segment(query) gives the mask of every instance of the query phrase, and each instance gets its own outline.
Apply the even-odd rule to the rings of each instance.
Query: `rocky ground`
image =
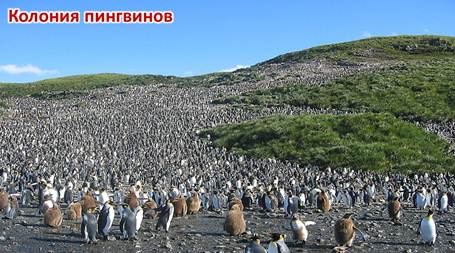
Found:
[[[252,234],[257,232],[263,239],[263,244],[266,248],[270,233],[277,231],[285,232],[287,236],[287,243],[292,252],[330,252],[335,243],[333,236],[333,227],[336,220],[347,212],[355,212],[355,222],[362,231],[367,234],[366,242],[362,243],[360,237],[356,239],[354,247],[350,248],[347,252],[455,252],[455,216],[453,212],[443,215],[434,215],[437,223],[438,237],[435,246],[428,246],[422,245],[420,238],[416,233],[419,219],[425,215],[426,211],[417,210],[413,208],[406,208],[400,225],[394,224],[387,218],[387,213],[381,214],[383,207],[380,203],[370,208],[360,207],[351,210],[343,209],[334,209],[328,214],[323,214],[312,208],[305,209],[301,212],[305,220],[315,221],[316,225],[308,227],[310,235],[306,245],[298,245],[293,243],[292,236],[289,230],[289,218],[285,218],[283,214],[272,214],[255,211],[246,211],[245,216],[247,223],[247,233],[238,237],[232,237],[223,231],[224,213],[205,213],[173,219],[170,233],[154,231],[155,220],[144,220],[137,242],[120,240],[119,221],[117,216],[111,234],[111,241],[100,241],[95,245],[84,245],[79,232],[80,222],[64,220],[61,229],[52,229],[43,225],[42,216],[37,216],[35,207],[23,209],[23,214],[15,220],[0,220],[0,252],[242,252]]]

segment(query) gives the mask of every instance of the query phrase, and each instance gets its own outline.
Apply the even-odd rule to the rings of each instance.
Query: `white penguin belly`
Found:
[[[427,219],[423,219],[421,222],[420,230],[421,236],[425,243],[426,242],[432,242],[434,243],[436,239],[436,227],[434,222],[431,218],[431,220]]]
[[[140,229],[143,218],[143,210],[142,208],[138,207],[139,208],[140,208],[137,212],[136,215],[136,231],[140,231],[138,230]]]
[[[103,228],[103,232],[106,236],[107,235],[109,231],[112,226],[114,220],[115,214],[114,208],[112,207],[113,206],[109,207],[109,213],[107,218],[105,227]]]

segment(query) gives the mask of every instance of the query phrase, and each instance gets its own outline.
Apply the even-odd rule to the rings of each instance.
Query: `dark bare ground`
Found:
[[[362,207],[351,209],[336,209],[327,214],[323,214],[314,209],[309,208],[302,211],[303,219],[315,221],[316,225],[307,227],[310,233],[309,239],[306,245],[294,244],[289,229],[289,219],[280,214],[276,215],[255,211],[246,211],[245,215],[247,222],[247,233],[239,237],[228,236],[223,230],[224,214],[210,213],[202,213],[173,220],[170,233],[154,231],[155,220],[144,220],[137,241],[125,241],[120,239],[119,220],[117,216],[111,234],[117,238],[112,241],[100,241],[95,245],[84,245],[79,232],[79,222],[65,220],[59,229],[53,229],[42,225],[42,217],[36,214],[36,209],[25,208],[23,215],[14,220],[0,220],[0,252],[242,252],[252,233],[258,233],[263,239],[263,246],[267,246],[270,232],[280,231],[287,234],[287,243],[292,252],[330,252],[335,245],[333,234],[333,223],[346,212],[355,212],[357,226],[368,235],[366,243],[362,243],[359,237],[355,240],[355,245],[347,252],[455,252],[455,216],[452,212],[448,214],[435,216],[438,232],[437,242],[433,247],[422,245],[420,238],[416,233],[419,219],[424,216],[426,211],[406,208],[400,225],[394,224],[387,218],[387,213],[381,216],[382,205],[377,205],[370,208]]]

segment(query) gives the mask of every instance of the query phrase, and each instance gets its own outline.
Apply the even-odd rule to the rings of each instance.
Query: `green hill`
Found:
[[[353,112],[388,112],[404,119],[430,121],[437,121],[455,120],[455,38],[451,37],[425,36],[398,36],[392,37],[374,38],[313,48],[299,52],[283,55],[264,63],[295,62],[314,57],[340,61],[382,61],[387,62],[384,70],[355,75],[337,79],[322,86],[313,86],[304,84],[297,84],[270,90],[264,90],[216,100],[215,103],[242,103],[268,106],[273,105],[288,104],[296,106],[304,106]]]
[[[310,59],[323,59],[344,62],[373,61],[396,60],[411,60],[432,58],[450,55],[451,57],[455,52],[455,37],[422,35],[420,36],[403,36],[375,37],[354,41],[321,46],[315,47],[301,51],[281,55],[265,62],[260,64],[280,63],[285,62],[301,62]]]
[[[94,74],[90,75],[79,75],[50,79],[24,84],[0,84],[0,98],[3,98],[13,96],[30,96],[38,98],[64,98],[84,94],[84,91],[92,89],[123,85],[144,85],[152,83],[174,83],[181,79],[181,78],[169,76],[149,75],[136,75],[114,74]]]
[[[273,158],[295,162],[304,165],[310,164],[324,167],[329,166],[333,168],[348,167],[358,169],[380,171],[388,171],[392,170],[407,173],[419,171],[455,171],[455,158],[448,153],[449,144],[437,136],[389,114],[380,114],[368,113],[355,115],[307,115],[294,117],[288,116],[278,116],[231,125],[222,126],[202,132],[202,136],[210,136],[216,146],[224,147],[239,154],[260,157]]]
[[[273,157],[305,164],[336,167],[349,167],[370,170],[392,170],[405,172],[420,171],[455,171],[454,157],[449,153],[450,145],[435,135],[427,132],[406,121],[419,121],[442,122],[455,120],[455,38],[436,36],[399,36],[393,37],[374,38],[313,48],[276,57],[257,66],[272,64],[302,62],[311,59],[319,59],[340,64],[364,62],[384,63],[384,68],[379,71],[372,71],[340,78],[318,86],[300,83],[270,90],[263,90],[232,97],[216,99],[214,103],[251,104],[258,106],[278,106],[286,104],[299,107],[308,107],[360,113],[359,115],[325,116],[319,115],[296,117],[275,117],[236,125],[219,127],[208,131],[214,138],[215,145],[229,148],[238,153],[263,157]]]

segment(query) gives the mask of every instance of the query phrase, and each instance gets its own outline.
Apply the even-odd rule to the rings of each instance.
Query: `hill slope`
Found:
[[[217,127],[202,133],[203,137],[209,135],[215,145],[228,148],[239,154],[286,160],[299,163],[303,165],[329,166],[333,168],[348,167],[367,170],[384,171],[393,170],[408,173],[419,171],[455,171],[455,158],[447,153],[449,144],[433,134],[427,132],[410,123],[400,120],[389,114],[379,114],[369,113],[354,115],[307,115],[294,117],[286,116],[280,116],[246,122],[238,124]]]

